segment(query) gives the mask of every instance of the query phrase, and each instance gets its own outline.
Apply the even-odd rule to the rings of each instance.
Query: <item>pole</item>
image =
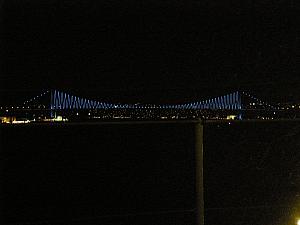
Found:
[[[196,168],[195,175],[195,180],[196,208],[196,224],[199,225],[204,225],[204,193],[203,172],[203,125],[201,121],[199,121],[195,126],[195,170]]]

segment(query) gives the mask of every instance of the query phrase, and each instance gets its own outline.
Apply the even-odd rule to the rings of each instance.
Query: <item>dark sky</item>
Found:
[[[217,94],[242,89],[266,98],[275,99],[300,98],[300,72],[299,68],[300,40],[300,8],[298,1],[268,1],[260,0],[228,1],[224,0],[190,1],[185,0],[169,1],[147,0],[143,1],[133,0],[80,1],[74,0],[6,0],[2,6],[1,29],[2,42],[4,46],[3,63],[0,82],[3,96],[13,93],[36,92],[47,89],[54,88],[90,96],[121,99],[128,99],[146,101],[162,101],[166,99],[184,99]]]

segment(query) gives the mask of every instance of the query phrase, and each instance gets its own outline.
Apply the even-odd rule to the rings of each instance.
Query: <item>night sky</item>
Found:
[[[197,1],[189,1],[183,0],[171,1],[145,0],[147,1],[129,0],[124,1],[110,0],[103,1],[51,0],[34,1],[30,0],[6,0],[1,6],[1,41],[4,47],[0,83],[2,99],[22,99],[46,89],[58,89],[99,100],[156,102],[171,101],[182,101],[225,93],[239,89],[245,90],[265,99],[275,101],[300,100],[300,71],[299,67],[300,31],[300,9],[298,1],[260,1],[256,0],[232,1],[217,0]]]

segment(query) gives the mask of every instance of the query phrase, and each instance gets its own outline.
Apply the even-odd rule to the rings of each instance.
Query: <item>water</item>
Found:
[[[81,125],[49,125],[1,126],[1,132],[2,188],[2,216],[4,224],[28,222],[36,224],[75,224],[194,224],[195,213],[194,164],[194,124],[124,125]],[[204,128],[204,154],[205,218],[206,224],[214,225],[237,224],[253,225],[270,224],[293,224],[300,205],[300,122],[235,122],[230,124],[226,123],[207,123]]]
[[[102,124],[93,125],[79,124],[36,125],[8,127],[2,127],[2,155],[4,159],[4,213],[7,222],[57,220],[70,224],[69,220],[74,219],[73,223],[92,223],[96,221],[107,224],[131,224],[143,221],[152,224],[166,224],[162,221],[168,220],[175,225],[174,217],[179,217],[178,223],[191,223],[194,217],[189,210],[194,209],[194,166],[193,162],[194,136],[194,124],[172,124],[138,124],[132,125],[112,124],[108,125]],[[160,221],[163,217],[158,215],[163,215],[166,219]]]
[[[206,213],[207,224],[295,224],[295,218],[300,216],[300,129],[300,122],[250,122],[226,124],[221,125],[211,124],[206,127],[205,138],[205,182],[206,190],[205,194],[206,206]]]

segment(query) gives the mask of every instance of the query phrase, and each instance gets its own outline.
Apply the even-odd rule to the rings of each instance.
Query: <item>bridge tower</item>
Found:
[[[56,118],[56,112],[54,104],[54,90],[51,89],[50,92],[50,117],[51,119]]]

